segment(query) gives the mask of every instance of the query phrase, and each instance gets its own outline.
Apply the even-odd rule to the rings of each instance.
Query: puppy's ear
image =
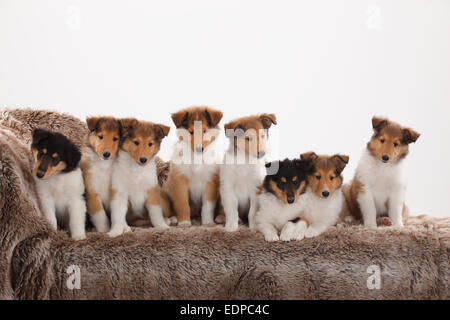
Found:
[[[136,126],[138,122],[137,119],[133,118],[124,118],[119,120],[120,122],[121,132],[124,134],[133,130]]]
[[[71,171],[78,167],[81,157],[81,153],[77,147],[71,143],[66,148],[64,152],[65,152],[65,157],[64,161],[66,162],[67,166],[64,171],[67,172]]]
[[[171,117],[176,127],[177,128],[184,127],[182,128],[187,128],[188,126],[189,112],[185,111],[178,111],[180,112],[172,113]]]
[[[33,144],[35,145],[47,139],[48,139],[51,134],[51,132],[47,130],[39,128],[35,128],[32,134],[32,136]]]
[[[413,130],[409,128],[406,128],[402,130],[402,137],[403,143],[408,144],[416,142],[417,139],[419,138],[420,134]]]
[[[99,117],[88,117],[86,120],[86,121],[89,131],[93,132],[94,131],[97,129],[101,118]]]
[[[206,108],[204,112],[205,117],[208,123],[209,128],[210,127],[214,127],[218,125],[223,116],[223,113],[217,110],[212,109],[210,108]]]
[[[372,126],[374,131],[378,133],[384,127],[388,124],[388,119],[374,116],[372,119]]]
[[[169,131],[170,131],[170,127],[166,126],[162,124],[155,124],[154,127],[155,127],[155,131],[156,139],[160,141],[161,140],[168,135]]]
[[[318,157],[316,153],[314,152],[307,152],[302,154],[301,153],[300,157],[302,160],[307,161],[311,161],[311,162],[317,159]]]
[[[226,136],[228,137],[237,136],[241,136],[244,130],[239,121],[233,121],[224,125],[225,133]]]
[[[336,165],[336,174],[339,175],[341,174],[345,167],[348,163],[349,159],[349,156],[337,154],[335,155],[334,155],[330,158]]]
[[[275,114],[267,114],[265,113],[260,115],[260,121],[261,121],[264,128],[265,129],[269,129],[273,123],[275,126],[277,123]]]

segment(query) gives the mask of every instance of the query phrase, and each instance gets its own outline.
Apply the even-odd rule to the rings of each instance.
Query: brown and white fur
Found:
[[[318,155],[313,152],[301,154],[301,159],[308,163],[307,185],[306,192],[300,196],[299,201],[301,205],[301,217],[308,223],[308,227],[304,232],[304,236],[308,238],[318,236],[332,226],[336,225],[339,220],[344,216],[346,210],[345,201],[341,186],[343,182],[343,178],[341,174],[349,160],[349,156],[337,154],[332,156],[324,155]],[[293,238],[298,238],[300,235],[294,235]]]
[[[377,227],[377,217],[389,216],[390,220],[389,224],[396,226],[403,226],[402,216],[406,214],[405,197],[406,184],[404,168],[405,160],[409,150],[409,144],[414,142],[419,138],[419,134],[413,130],[402,126],[385,118],[373,117],[372,124],[374,133],[367,145],[358,164],[355,175],[350,185],[345,188],[345,194],[350,213],[357,219],[363,219],[365,227]]]
[[[265,161],[265,156],[267,153],[268,130],[272,124],[277,124],[275,114],[262,114],[237,119],[228,123],[224,126],[226,135],[230,141],[230,146],[225,156],[225,160],[220,169],[220,196],[225,214],[225,229],[228,231],[236,231],[238,228],[239,217],[248,217],[249,228],[255,228],[254,218],[257,208],[256,192],[262,183],[266,174]]]
[[[191,225],[191,216],[193,216],[200,210],[202,224],[214,224],[214,214],[219,195],[219,165],[223,157],[222,146],[217,139],[220,132],[218,125],[222,117],[222,112],[208,107],[191,107],[172,114],[172,119],[176,127],[179,140],[175,145],[168,177],[164,185],[164,189],[170,199],[172,207],[176,214],[178,225]]]
[[[155,156],[159,150],[162,139],[168,135],[170,128],[165,125],[131,119],[121,119],[122,135],[121,142],[117,158],[113,165],[111,189],[111,229],[108,236],[115,237],[131,230],[127,221],[149,217],[153,226],[163,228],[169,228],[164,218],[163,207],[163,201],[157,175]]]
[[[119,119],[111,117],[89,117],[86,121],[90,132],[87,141],[87,147],[82,157],[81,164],[85,186],[85,193],[87,208],[90,218],[97,231],[102,232],[108,232],[110,227],[107,213],[110,209],[110,200],[111,180],[113,164],[118,152],[121,134],[121,128]]]

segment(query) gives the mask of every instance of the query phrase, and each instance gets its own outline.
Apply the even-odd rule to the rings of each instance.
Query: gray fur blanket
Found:
[[[338,226],[315,238],[287,243],[266,243],[261,234],[242,227],[236,233],[226,233],[221,226],[211,227],[194,226],[189,228],[172,227],[164,232],[146,228],[134,228],[132,233],[113,239],[95,232],[89,232],[86,240],[73,242],[65,231],[53,232],[41,214],[31,171],[31,157],[29,152],[30,132],[36,125],[63,132],[81,146],[87,130],[83,122],[69,115],[54,112],[26,110],[5,110],[0,112],[0,299],[450,299],[449,247],[450,241],[450,218],[438,219],[425,216],[408,218],[404,229],[383,227],[371,231],[361,226]],[[163,164],[161,171],[162,179],[166,172]]]

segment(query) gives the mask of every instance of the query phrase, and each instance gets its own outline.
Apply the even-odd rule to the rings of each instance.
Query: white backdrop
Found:
[[[346,180],[351,178],[360,154],[371,134],[371,118],[373,114],[388,116],[419,131],[422,135],[411,151],[408,161],[410,174],[407,201],[414,214],[425,213],[437,216],[448,216],[450,211],[449,191],[450,135],[449,111],[450,103],[450,1],[446,0],[339,0],[304,1],[272,0],[162,0],[158,1],[132,0],[0,0],[0,106],[48,108],[67,112],[83,118],[87,115],[110,114],[117,116],[130,116],[171,125],[169,114],[183,107],[202,104],[214,106],[224,111],[224,122],[235,117],[260,112],[276,112],[279,122],[273,143],[277,145],[276,157],[295,157],[301,152],[313,150],[319,153],[341,152],[350,155],[350,164],[344,172]],[[169,139],[162,145],[161,156],[168,159],[172,144]]]

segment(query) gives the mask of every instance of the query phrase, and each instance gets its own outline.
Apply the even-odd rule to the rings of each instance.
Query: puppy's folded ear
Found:
[[[231,137],[236,136],[234,137],[242,136],[244,132],[244,131],[239,121],[237,120],[228,123],[224,125],[225,133],[226,137]]]
[[[317,159],[318,157],[316,153],[314,152],[307,152],[302,154],[301,153],[300,157],[302,160],[307,161],[311,161],[311,162]]]
[[[93,132],[94,131],[97,129],[101,118],[99,117],[88,117],[86,120],[86,121],[89,131]]]
[[[220,111],[210,108],[206,108],[204,112],[205,117],[210,127],[214,127],[218,125],[223,116],[223,113]]]
[[[35,130],[34,128],[32,135],[33,145],[35,145],[45,140],[46,139],[48,139],[51,133],[51,132],[45,129],[37,128]]]
[[[262,122],[264,129],[269,129],[273,123],[275,126],[277,123],[275,114],[269,114],[265,113],[260,115],[260,121]]]
[[[334,155],[330,158],[336,165],[336,174],[339,175],[341,174],[347,164],[349,160],[349,156],[337,154],[335,155]]]
[[[378,132],[384,127],[388,124],[388,119],[374,116],[372,119],[372,126],[375,132]]]
[[[136,126],[138,122],[137,119],[133,118],[124,118],[119,120],[122,132],[126,133],[125,132],[133,130],[135,126]]]
[[[161,140],[168,135],[169,131],[170,131],[170,127],[166,126],[162,124],[155,124],[154,127],[155,127],[155,131],[156,139]]]
[[[71,142],[66,147],[65,151],[64,152],[64,159],[62,159],[67,165],[64,171],[67,172],[71,171],[78,167],[81,157],[81,153],[77,147]]]
[[[402,131],[402,139],[405,144],[408,144],[416,142],[416,141],[420,136],[420,134],[413,130],[409,128],[404,128]]]
[[[177,128],[184,127],[182,128],[187,128],[189,124],[188,122],[189,116],[189,112],[183,110],[175,113],[172,113],[171,117],[176,127]]]

